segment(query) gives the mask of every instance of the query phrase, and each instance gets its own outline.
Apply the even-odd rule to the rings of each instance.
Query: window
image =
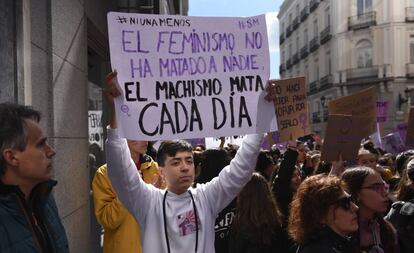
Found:
[[[282,54],[282,64],[285,63],[286,59],[285,56],[285,51],[283,51]]]
[[[308,42],[308,31],[306,28],[304,31],[304,46],[306,46]]]
[[[314,20],[314,37],[317,37],[318,35],[318,21],[316,20]]]
[[[360,40],[356,45],[356,53],[357,67],[360,68],[370,67],[373,65],[372,54],[372,43],[368,40]]]
[[[409,62],[410,64],[414,64],[414,35],[410,35],[410,39],[409,37],[410,43],[410,57]]]
[[[357,0],[357,14],[358,16],[372,11],[372,0]]]
[[[327,74],[330,75],[331,75],[332,71],[331,73],[331,59],[329,51],[326,55],[326,64]]]
[[[328,7],[325,11],[325,21],[326,27],[330,26],[330,8]]]
[[[296,46],[297,52],[296,50],[297,54],[300,50],[300,42],[299,35],[296,39]]]
[[[410,44],[410,64],[414,64],[414,41],[411,41]]]
[[[298,3],[296,6],[296,16],[299,17],[300,15],[300,8]]]
[[[292,44],[289,44],[289,58],[293,57],[292,56]]]

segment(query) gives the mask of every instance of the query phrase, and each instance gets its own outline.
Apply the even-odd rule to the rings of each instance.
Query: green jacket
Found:
[[[42,252],[35,232],[36,228],[32,225],[34,220],[43,227],[43,231],[47,231],[44,235],[49,244],[52,253],[68,253],[69,249],[65,231],[58,214],[58,212],[55,201],[51,192],[52,189],[58,182],[51,180],[38,185],[33,189],[28,202],[25,201],[24,195],[17,186],[5,185],[0,182],[0,252],[5,253],[38,253]],[[33,220],[32,212],[37,218]]]

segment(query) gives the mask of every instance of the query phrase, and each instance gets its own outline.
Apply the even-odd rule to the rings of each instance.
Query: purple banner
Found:
[[[391,133],[383,137],[382,140],[383,148],[388,152],[395,154],[397,154],[401,152],[406,150],[406,148],[403,141],[398,132],[393,132],[395,133]]]
[[[377,122],[387,122],[388,109],[389,101],[377,101]]]

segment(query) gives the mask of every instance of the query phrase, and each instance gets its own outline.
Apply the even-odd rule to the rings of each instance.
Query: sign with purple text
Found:
[[[382,122],[387,122],[388,109],[389,101],[377,101],[377,122],[381,123]]]
[[[240,135],[252,133],[262,133],[276,130],[276,118],[272,103],[263,100],[264,90],[270,75],[269,51],[265,15],[243,18],[170,16],[110,12],[108,16],[108,31],[110,46],[111,66],[118,71],[118,84],[123,95],[115,101],[117,120],[121,135],[129,139],[151,140],[180,139]]]

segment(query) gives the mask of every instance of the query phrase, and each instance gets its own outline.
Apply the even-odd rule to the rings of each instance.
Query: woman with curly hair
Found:
[[[387,221],[383,217],[387,211],[388,207],[388,186],[381,177],[381,175],[371,168],[360,166],[354,168],[348,169],[343,173],[342,178],[347,185],[350,192],[359,207],[358,216],[359,226],[359,230],[356,236],[359,242],[359,247],[361,252],[376,253],[395,253],[399,252],[398,245],[396,237],[396,233],[392,225]]]
[[[281,217],[271,192],[268,182],[263,176],[258,173],[254,173],[251,179],[238,196],[235,215],[231,231],[229,247],[231,253],[268,253],[279,252],[281,253],[288,252],[286,248],[287,235],[282,232]]]
[[[353,202],[352,198],[345,190],[345,185],[342,180],[334,176],[316,175],[308,178],[300,185],[291,204],[289,220],[289,235],[300,245],[298,252],[303,253],[351,253],[355,252],[355,244],[348,235],[358,230],[357,212],[358,208]]]

